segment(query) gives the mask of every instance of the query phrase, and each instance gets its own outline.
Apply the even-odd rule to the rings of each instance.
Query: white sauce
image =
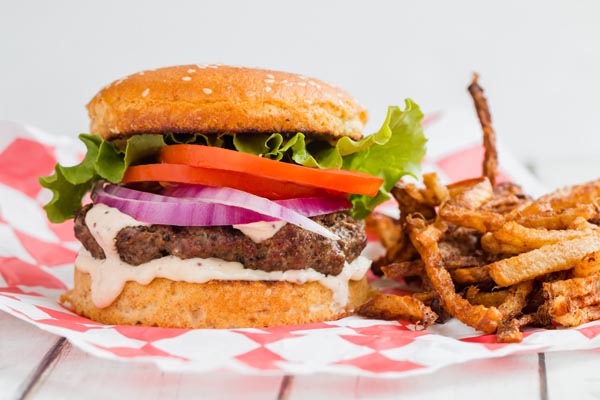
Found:
[[[327,276],[312,269],[267,272],[260,270],[247,269],[239,262],[230,262],[215,258],[193,258],[184,260],[174,256],[168,256],[135,266],[125,263],[120,259],[115,246],[115,237],[122,228],[129,226],[145,226],[149,225],[138,221],[114,208],[98,203],[86,213],[86,223],[92,235],[103,249],[106,259],[96,259],[84,248],[78,254],[76,265],[79,270],[91,274],[91,283],[92,301],[97,308],[108,307],[119,295],[128,281],[134,281],[140,284],[149,284],[154,278],[162,278],[193,283],[204,283],[211,280],[286,281],[299,284],[315,281],[332,290],[334,302],[341,308],[346,306],[348,299],[348,280],[360,280],[370,267],[371,261],[361,256],[345,266],[338,276]],[[275,234],[282,225],[270,236]]]
[[[256,243],[260,243],[274,236],[286,223],[285,221],[273,221],[269,222],[265,221],[251,223],[238,225],[233,225],[233,229],[234,228],[242,232],[245,236],[249,237],[252,241]]]

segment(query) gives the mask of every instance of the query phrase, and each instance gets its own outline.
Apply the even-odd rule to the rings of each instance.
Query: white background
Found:
[[[83,105],[105,84],[136,71],[173,64],[215,62],[287,70],[321,78],[346,88],[371,111],[370,131],[378,128],[388,104],[401,104],[406,96],[415,99],[425,111],[471,109],[472,103],[465,89],[473,71],[478,71],[489,99],[497,133],[523,162],[560,160],[567,169],[579,160],[599,161],[592,176],[600,176],[600,13],[600,1],[312,1],[217,1],[212,2],[102,1],[0,1],[0,118],[30,123],[55,134],[73,135],[87,130],[87,116]],[[452,141],[453,132],[448,132],[444,140]]]

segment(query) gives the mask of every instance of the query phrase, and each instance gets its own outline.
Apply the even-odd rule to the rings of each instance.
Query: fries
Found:
[[[564,230],[553,230],[529,228],[523,226],[513,221],[509,221],[503,225],[500,229],[490,234],[499,242],[513,246],[516,249],[518,249],[517,253],[525,252],[537,249],[546,245],[570,240],[586,236],[586,231]]]
[[[480,208],[483,210],[490,211],[503,215],[510,213],[515,213],[530,205],[532,201],[529,197],[524,194],[520,186],[509,182],[504,182],[497,185],[494,189],[494,197]]]
[[[508,286],[546,274],[557,271],[573,268],[573,265],[588,253],[600,250],[600,237],[592,235],[574,239],[567,241],[544,246],[542,248],[523,253],[516,256],[493,263],[489,265],[489,274],[496,283],[501,286]]]
[[[421,194],[421,192],[417,190],[415,186],[411,184],[402,184],[393,188],[391,193],[399,204],[400,215],[419,214],[427,218],[431,218],[435,217],[435,212],[434,205],[431,205],[425,202],[425,198]]]
[[[500,290],[489,292],[481,292],[480,289],[475,286],[469,286],[466,292],[466,297],[468,301],[472,304],[479,305],[483,305],[487,307],[499,307],[505,300],[508,295],[508,290]]]
[[[527,304],[527,298],[533,289],[533,281],[525,281],[511,287],[508,291],[506,298],[498,308],[503,318],[499,325],[496,335],[498,342],[518,342],[522,340],[519,323],[514,318],[520,315],[523,309]]]
[[[596,274],[583,278],[576,278],[553,282],[543,283],[543,290],[545,298],[550,298],[560,296],[565,296],[578,297],[596,293],[600,291],[600,274]]]
[[[380,214],[373,213],[366,219],[366,229],[370,232],[376,235],[382,245],[384,246],[386,253],[383,257],[374,261],[372,269],[376,275],[382,275],[381,267],[391,263],[411,260],[416,253],[416,251],[407,237],[402,226],[398,221],[394,221],[391,217]]]
[[[562,315],[555,316],[553,321],[565,327],[572,327],[576,326],[592,321],[600,319],[600,305],[595,305],[593,306],[585,307],[572,310]]]
[[[600,251],[596,251],[585,256],[583,258],[580,262],[576,264],[573,270],[573,275],[576,277],[585,277],[600,272]]]
[[[457,294],[450,275],[443,265],[441,255],[438,248],[437,243],[446,228],[444,224],[435,224],[427,225],[423,219],[409,217],[407,221],[410,238],[424,261],[427,275],[440,298],[443,307],[451,314],[466,324],[486,333],[494,333],[501,318],[500,312],[494,307],[487,308],[480,305],[474,306]]]
[[[361,306],[358,311],[359,314],[367,317],[388,320],[404,319],[422,326],[426,328],[435,322],[439,316],[421,301],[415,298],[408,296],[400,296],[394,295],[378,294],[372,298],[366,303]]]
[[[600,179],[590,182],[586,184],[569,187],[561,189],[542,197],[537,201],[549,203],[553,209],[559,209],[574,208],[581,204],[594,204],[597,208],[600,197]]]
[[[503,216],[493,212],[481,210],[473,210],[456,206],[447,203],[440,207],[439,214],[440,217],[449,222],[462,226],[474,229],[483,233],[500,228],[504,224],[505,220]]]
[[[382,267],[386,276],[397,279],[413,276],[425,277],[431,286],[421,297],[418,293],[413,297],[425,299],[433,305],[437,298],[443,309],[466,324],[486,333],[496,333],[498,342],[513,342],[522,340],[521,327],[531,325],[550,327],[554,325],[570,326],[600,317],[600,227],[591,222],[598,216],[595,204],[577,204],[570,208],[558,208],[567,204],[554,195],[547,196],[545,201],[531,201],[521,194],[518,187],[507,185],[492,191],[488,178],[457,182],[447,188],[448,195],[438,208],[437,214],[405,211],[399,224],[405,232],[402,236],[404,241],[411,243],[417,254],[412,254],[408,260],[398,261]],[[426,188],[405,190],[403,196],[405,210],[421,210],[440,199]],[[585,185],[579,185],[576,191],[561,190],[572,197],[569,202],[591,192]],[[455,291],[457,286],[468,286],[464,297]],[[495,287],[507,287],[507,290],[488,291]],[[534,280],[546,281],[541,285],[535,285]],[[598,183],[592,181],[591,186],[596,188]],[[423,202],[421,207],[415,201]]]
[[[522,341],[522,334],[520,330],[520,325],[517,319],[513,319],[506,323],[501,323],[496,333],[496,338],[498,342],[503,343],[516,343]]]
[[[481,245],[483,250],[489,253],[494,254],[508,254],[506,255],[518,254],[521,252],[521,248],[518,246],[514,246],[510,244],[504,243],[498,240],[491,232],[487,232],[482,236],[481,241]]]
[[[453,279],[456,283],[465,284],[472,284],[490,281],[489,269],[488,266],[480,266],[482,267],[459,268],[452,271],[451,275]]]
[[[421,290],[410,297],[377,297],[361,310],[361,314],[393,319],[400,318],[426,326],[434,321],[431,316],[434,312],[438,323],[443,322],[449,315],[484,333],[495,333],[497,342],[517,342],[522,340],[522,327],[533,326],[549,328],[574,326],[600,318],[600,180],[559,190],[535,200],[527,197],[518,185],[497,182],[497,153],[495,149],[495,136],[485,98],[475,75],[469,90],[473,97],[484,133],[485,158],[482,177],[463,181],[444,186],[434,174],[424,175],[424,189],[404,182],[391,191],[399,204],[400,220],[393,222],[373,218],[369,225],[375,226],[387,252],[384,258],[376,262],[386,277],[398,280],[407,279],[413,284],[421,282]]]
[[[403,242],[404,233],[400,225],[395,222],[392,218],[381,214],[374,213],[366,220],[366,229],[371,232],[375,233],[379,241],[384,247],[387,250],[394,248],[398,243]]]
[[[531,215],[517,216],[514,220],[525,226],[533,228],[560,229],[565,229],[572,225],[577,220],[583,219],[588,220],[597,217],[598,214],[595,206],[590,204],[583,204],[571,209],[552,210],[552,209],[543,211],[537,214]]]
[[[425,273],[423,261],[419,260],[415,260],[413,261],[407,261],[389,264],[381,267],[382,270],[385,277],[392,279],[397,279],[414,276],[421,276]]]
[[[443,202],[448,199],[449,195],[448,188],[444,185],[443,185],[438,176],[434,173],[423,174],[423,182],[425,186],[426,190],[422,191],[425,203],[431,206],[439,206]]]
[[[449,190],[452,195],[446,203],[471,210],[477,209],[493,198],[493,189],[490,181],[486,178],[479,178],[460,182],[449,186]]]
[[[600,232],[600,226],[590,222],[584,218],[582,217],[578,217],[573,221],[569,227],[569,229],[582,230],[589,230],[593,232]]]
[[[429,285],[424,293],[414,293],[413,297],[434,305],[438,300],[443,309],[466,324],[486,333],[496,333],[498,342],[514,342],[522,339],[521,328],[528,325],[550,326],[554,324],[568,326],[595,318],[600,305],[600,227],[588,221],[596,216],[596,207],[591,204],[578,204],[571,208],[554,209],[553,204],[565,205],[557,196],[549,196],[553,201],[531,201],[520,193],[520,188],[510,185],[500,186],[493,191],[487,178],[461,182],[451,185],[444,191],[430,184],[430,189],[400,188],[395,196],[403,202],[404,212],[395,227],[400,226],[404,233],[395,236],[402,237],[405,248],[409,242],[415,250],[408,259],[393,261],[381,267],[386,277],[397,279],[419,276]],[[438,208],[437,214],[431,215],[432,205],[441,198],[430,190],[448,194]],[[575,193],[591,193],[581,184]],[[457,286],[466,288],[464,297],[456,291]],[[414,317],[396,312],[412,322]],[[388,307],[381,300],[377,306]],[[505,286],[505,290],[489,290]],[[430,183],[437,180],[428,176]],[[536,280],[545,281],[541,286]],[[381,308],[378,315],[385,314]]]
[[[487,177],[494,187],[496,183],[497,174],[497,153],[495,141],[495,134],[491,124],[491,117],[486,99],[483,93],[483,89],[478,84],[478,74],[474,73],[471,85],[467,88],[473,98],[478,117],[484,133],[484,141],[485,154],[483,166],[483,176]]]

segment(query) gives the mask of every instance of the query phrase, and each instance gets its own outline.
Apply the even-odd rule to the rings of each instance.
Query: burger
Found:
[[[284,72],[217,65],[186,65],[139,72],[105,86],[87,105],[91,133],[78,136],[88,149],[82,163],[72,166],[56,165],[53,175],[40,178],[40,183],[54,194],[45,208],[52,223],[74,218],[75,235],[83,246],[75,260],[74,287],[61,298],[76,313],[102,323],[187,328],[221,328],[262,327],[332,320],[347,316],[367,299],[370,289],[365,277],[371,262],[361,254],[367,242],[362,220],[379,204],[389,198],[388,192],[403,175],[418,175],[425,144],[421,124],[422,114],[417,105],[408,99],[404,110],[391,106],[380,131],[365,137],[361,135],[368,114],[346,91],[316,79]]]

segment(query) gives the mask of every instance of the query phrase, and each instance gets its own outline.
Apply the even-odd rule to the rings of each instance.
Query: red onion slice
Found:
[[[347,198],[335,197],[309,197],[305,198],[299,198],[274,201],[278,204],[293,210],[305,216],[309,217],[327,214],[339,211],[348,210],[351,208],[351,203]]]
[[[273,202],[299,213],[307,217],[322,215],[344,210],[351,209],[351,203],[347,198],[336,196],[328,197],[310,197],[281,200],[274,200]],[[165,190],[165,195],[193,200],[197,199],[198,194],[202,194],[203,190],[208,186],[198,185],[176,185]]]
[[[295,211],[280,205],[268,199],[239,190],[231,188],[223,187],[218,188],[214,187],[196,185],[188,187],[189,190],[194,192],[192,197],[194,201],[213,202],[230,206],[243,208],[284,221],[298,226],[306,230],[316,233],[333,240],[337,240],[340,238],[321,225],[300,214]],[[173,193],[178,193],[174,188]]]
[[[164,196],[130,189],[120,186],[108,185],[104,188],[97,187],[94,192],[95,202],[103,203],[116,208],[140,221],[155,224],[186,226],[205,226],[241,224],[269,220],[282,220],[333,240],[340,238],[321,225],[295,211],[264,198],[231,188],[195,187],[193,199]],[[227,214],[233,215],[230,219]]]
[[[101,203],[118,209],[122,212],[131,216],[139,221],[153,224],[183,226],[222,226],[238,224],[244,224],[262,221],[273,221],[277,219],[241,208],[214,203],[194,202],[187,202],[165,196],[153,195],[149,193],[127,190],[134,193],[131,197],[123,196],[123,191],[119,190],[117,195],[100,188],[96,188],[93,195],[95,203]],[[151,196],[156,196],[152,201]]]

